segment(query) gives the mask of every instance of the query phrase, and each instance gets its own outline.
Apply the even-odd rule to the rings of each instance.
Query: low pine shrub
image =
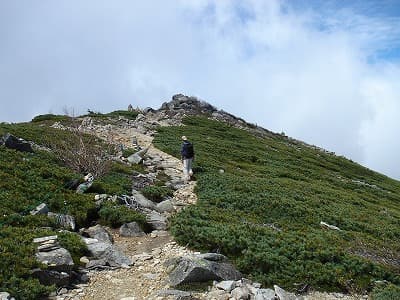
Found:
[[[86,245],[78,234],[69,232],[60,232],[62,233],[57,233],[59,242],[60,242],[60,246],[68,250],[70,253],[76,266],[80,266],[80,258],[85,255],[88,255],[88,250]]]
[[[145,216],[138,212],[134,210],[130,209],[123,205],[121,205],[111,202],[105,202],[100,209],[98,215],[99,213],[100,218],[99,220],[101,224],[113,227],[115,228],[120,226],[125,223],[136,222],[141,225],[144,230],[146,222]]]
[[[144,196],[151,200],[156,202],[160,202],[164,199],[169,196],[169,197],[173,196],[173,192],[170,188],[163,186],[151,185],[153,186],[148,186],[143,188],[141,191]]]
[[[391,284],[388,285],[383,287],[378,287],[374,289],[371,296],[372,300],[395,300],[400,299],[400,285],[396,285],[398,286]]]
[[[159,128],[153,143],[162,150],[179,158],[180,137],[185,134],[194,143],[196,155],[194,170],[202,170],[196,173],[198,203],[182,211],[171,220],[171,231],[179,243],[201,250],[221,252],[231,258],[245,275],[269,286],[277,284],[291,290],[298,283],[308,284],[317,290],[336,291],[359,291],[370,290],[373,280],[386,280],[396,285],[400,284],[400,270],[393,257],[400,257],[400,208],[400,183],[345,159],[296,142],[278,135],[261,138],[223,123],[200,117],[191,117],[183,121],[186,126]],[[321,221],[337,226],[341,231],[328,230],[320,226]]]
[[[63,115],[45,114],[46,115],[41,115],[35,116],[32,120],[33,123],[41,122],[46,121],[58,122],[63,121],[70,121],[71,117]]]

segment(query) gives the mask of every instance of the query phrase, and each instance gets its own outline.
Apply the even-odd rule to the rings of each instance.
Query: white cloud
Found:
[[[398,154],[400,153],[400,144],[397,138],[400,127],[399,117],[400,109],[400,88],[397,83],[400,76],[400,67],[388,65],[378,70],[379,74],[373,74],[363,82],[363,95],[371,107],[371,114],[370,119],[366,119],[363,124],[361,132],[361,138],[365,152],[365,159],[364,163],[373,169],[385,173],[389,170],[390,174],[398,178],[400,177],[399,162]]]
[[[249,0],[245,1],[156,1],[136,2],[121,0],[116,2],[100,1],[44,1],[34,5],[28,1],[0,3],[0,42],[5,46],[0,48],[0,100],[2,104],[0,120],[13,121],[29,120],[34,114],[60,111],[65,105],[84,112],[87,108],[103,111],[125,108],[128,104],[158,107],[175,93],[181,92],[198,96],[221,108],[274,131],[284,131],[291,136],[321,146],[398,178],[400,174],[393,162],[396,158],[392,149],[398,149],[400,143],[388,135],[365,134],[387,127],[391,135],[398,126],[395,116],[400,112],[396,77],[399,66],[388,67],[376,58],[373,65],[368,62],[377,52],[396,46],[400,26],[398,18],[371,17],[357,13],[351,8],[339,10],[331,5],[320,11],[310,8],[293,7],[295,2]]]

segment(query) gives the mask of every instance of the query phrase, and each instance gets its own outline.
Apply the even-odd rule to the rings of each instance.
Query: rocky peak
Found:
[[[200,100],[196,97],[192,96],[188,96],[181,94],[175,94],[170,102],[164,102],[161,107],[160,110],[170,111],[175,112],[184,111],[189,114],[207,113],[211,113],[217,111],[215,107],[208,103],[204,101]]]

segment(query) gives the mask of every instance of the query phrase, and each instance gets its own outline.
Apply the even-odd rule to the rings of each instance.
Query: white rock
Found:
[[[230,292],[234,289],[236,285],[235,281],[222,281],[214,285],[219,289],[221,289],[225,291]]]

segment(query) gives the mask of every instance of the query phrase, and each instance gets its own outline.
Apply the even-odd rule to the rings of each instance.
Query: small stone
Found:
[[[143,254],[135,255],[132,257],[133,261],[144,261],[148,260],[153,259],[153,256],[151,254],[145,253],[141,253]]]
[[[230,297],[229,293],[228,293],[223,290],[214,290],[207,293],[207,299],[211,299],[226,300],[230,299]]]
[[[68,290],[66,288],[62,288],[58,291],[58,295],[62,295],[68,293]]]
[[[10,294],[7,292],[0,292],[0,300],[10,300]]]
[[[147,273],[143,274],[143,277],[150,280],[153,280],[157,278],[157,274],[150,273]]]
[[[254,284],[253,282],[253,286],[258,289],[261,288],[262,284],[261,286],[261,283],[259,283],[255,282]]]
[[[245,287],[238,287],[234,289],[233,289],[231,293],[231,295],[234,299],[241,300],[246,300],[248,299],[250,295],[250,291]]]
[[[259,289],[256,294],[255,296],[255,300],[275,300],[275,291],[271,289]]]
[[[295,300],[297,299],[295,295],[292,293],[290,293],[288,292],[276,285],[274,285],[274,289],[276,294],[280,300]]]
[[[34,238],[33,243],[41,243],[46,242],[52,240],[57,240],[58,236],[56,235],[52,236],[50,236],[38,238]]]
[[[230,292],[235,288],[235,281],[222,281],[218,283],[215,286],[219,289],[221,289],[225,291]]]
[[[81,263],[87,265],[85,264],[89,263],[89,259],[85,256],[84,256],[80,258],[80,261]]]
[[[162,252],[162,250],[160,248],[156,248],[152,250],[152,254],[153,256],[157,256],[161,254]]]

